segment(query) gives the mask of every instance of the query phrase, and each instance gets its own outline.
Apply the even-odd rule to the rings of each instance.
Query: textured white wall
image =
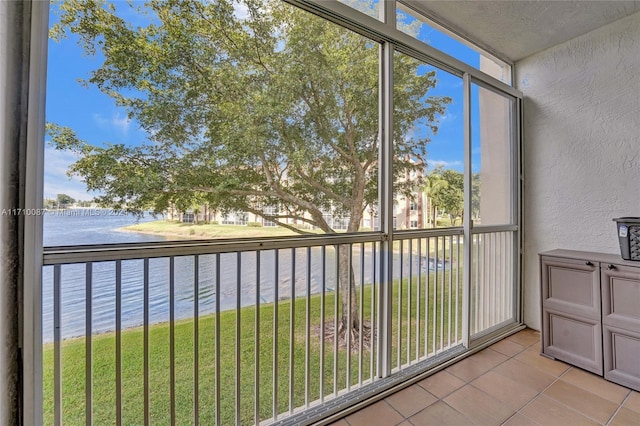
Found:
[[[524,93],[524,160],[525,182],[524,212],[525,249],[524,288],[525,296],[524,319],[529,327],[540,329],[540,301],[538,259],[537,254],[541,251],[557,248],[619,253],[616,231],[612,218],[623,216],[640,216],[640,12],[546,50],[516,63],[516,87]]]

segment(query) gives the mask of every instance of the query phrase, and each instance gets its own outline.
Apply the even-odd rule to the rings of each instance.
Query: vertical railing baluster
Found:
[[[439,237],[435,237],[434,250],[434,285],[433,312],[433,354],[435,355],[437,352],[437,325],[438,303],[438,286],[439,270],[438,266],[439,248]]]
[[[143,359],[144,381],[144,424],[148,426],[150,423],[150,408],[149,357],[149,259],[145,258],[143,261],[143,266],[144,270],[143,275],[143,327]]]
[[[53,294],[54,302],[53,310],[54,332],[54,424],[58,426],[62,425],[62,375],[61,333],[61,265],[54,265],[54,271]]]
[[[402,318],[403,286],[403,260],[404,262],[403,253],[403,240],[398,240],[399,248],[399,270],[398,293],[398,310],[397,317],[398,327],[397,331],[398,335],[397,340],[397,352],[396,356],[397,360],[397,368],[400,370],[402,366],[401,360],[402,346]]]
[[[377,243],[373,241],[372,246],[372,262],[371,260],[372,268],[371,306],[370,340],[370,377],[372,381],[375,379],[374,361],[375,357],[375,348],[378,343],[377,343],[376,332],[376,316],[377,306],[376,302],[377,282],[376,278],[377,272],[376,266],[377,266],[376,252]]]
[[[425,291],[425,308],[424,316],[425,326],[424,347],[425,357],[428,358],[429,354],[428,348],[429,342],[429,338],[430,302],[430,283],[431,279],[430,274],[430,257],[431,237],[427,237],[426,242],[426,263],[425,272],[426,276]]]
[[[122,424],[122,356],[122,263],[119,259],[116,263],[116,286],[115,290],[116,316],[115,320],[116,346],[116,363],[115,367],[116,373],[116,425],[119,426]]]
[[[220,306],[221,284],[221,257],[220,253],[216,253],[216,260],[215,285],[215,322],[214,326],[215,330],[215,352],[214,357],[215,391],[215,425],[221,425],[221,384],[220,369],[221,365],[220,358],[220,347],[221,341],[220,332],[221,328],[220,319]]]
[[[418,270],[417,277],[417,286],[416,309],[416,339],[415,344],[416,350],[415,357],[416,361],[420,359],[420,354],[421,344],[420,346],[421,330],[420,322],[421,316],[421,309],[422,287],[422,238],[417,238],[417,254],[418,262],[417,266]]]
[[[449,246],[449,265],[447,269],[449,277],[448,284],[448,339],[447,346],[451,348],[452,340],[452,328],[453,324],[452,317],[453,313],[452,308],[453,290],[452,292],[453,278],[453,235],[448,236]]]
[[[175,388],[176,384],[175,365],[175,257],[171,256],[169,259],[169,340],[170,362],[170,407],[171,425],[176,425],[176,407],[175,403],[176,399],[176,392]]]
[[[478,333],[481,329],[482,325],[483,311],[482,306],[484,298],[484,290],[482,284],[483,281],[482,276],[484,268],[481,259],[481,254],[482,246],[484,243],[484,235],[478,234],[476,237],[476,291],[477,319],[475,328],[475,332]]]
[[[503,235],[503,253],[502,257],[503,261],[503,274],[504,280],[503,293],[503,311],[504,319],[507,320],[511,318],[508,311],[508,307],[507,300],[508,302],[509,287],[513,284],[509,274],[510,268],[510,262],[509,240],[510,232],[505,232]]]
[[[93,264],[90,262],[86,262],[86,289],[85,312],[86,316],[85,339],[85,402],[86,424],[87,426],[91,426],[93,423],[92,406],[93,374],[92,353],[92,268]]]
[[[363,333],[364,311],[364,292],[365,258],[365,243],[360,243],[360,278],[359,311],[359,327],[358,358],[358,376],[359,386],[362,386],[363,378],[363,348],[364,338]]]
[[[345,330],[346,334],[347,347],[346,360],[346,387],[347,391],[350,391],[351,383],[351,354],[352,350],[351,345],[351,338],[353,322],[352,317],[353,314],[352,309],[352,297],[355,297],[352,293],[353,278],[352,269],[352,251],[353,249],[352,244],[348,244],[347,269],[347,298],[348,302],[347,307],[347,326]]]
[[[489,260],[490,263],[489,268],[489,277],[488,281],[490,286],[489,300],[487,305],[487,309],[490,310],[490,320],[489,327],[490,327],[496,324],[496,309],[492,306],[495,302],[496,298],[496,253],[496,234],[491,232],[490,237],[490,241],[489,252],[491,257]]]
[[[333,390],[334,396],[338,395],[338,347],[339,340],[338,309],[341,283],[340,282],[340,265],[339,261],[340,251],[340,245],[335,245],[335,262],[336,284],[334,292],[334,347],[333,374]]]
[[[502,262],[504,254],[503,247],[503,242],[504,232],[497,233],[498,243],[498,248],[497,271],[498,279],[496,280],[498,283],[498,292],[496,308],[498,311],[498,322],[504,321],[504,311],[503,307],[504,297],[503,291],[504,281],[503,276],[504,278],[503,264]]]
[[[289,413],[293,415],[294,405],[294,386],[295,382],[294,377],[294,366],[295,326],[295,291],[296,279],[295,275],[296,259],[296,248],[291,248],[291,287],[290,294],[291,292],[290,309],[290,324],[289,347]]]
[[[408,280],[408,289],[407,293],[408,297],[407,312],[407,365],[411,365],[411,332],[412,328],[411,313],[412,309],[413,273],[412,262],[413,264],[412,239],[408,239],[408,259],[409,263]]]
[[[503,276],[504,280],[503,289],[503,312],[504,320],[507,320],[511,318],[509,314],[507,301],[508,301],[509,288],[512,284],[512,280],[509,275],[510,267],[510,263],[509,238],[510,232],[505,232],[503,235],[503,253],[502,257],[503,261]]]
[[[241,320],[242,286],[242,252],[237,252],[236,257],[236,310],[235,315],[236,325],[235,334],[236,338],[235,347],[235,398],[236,402],[235,407],[235,411],[236,425],[241,426],[241,352]]]
[[[517,234],[513,232],[510,237],[510,244],[509,251],[510,255],[509,259],[510,271],[510,276],[513,283],[508,287],[510,288],[509,301],[509,307],[511,318],[516,319],[516,310],[519,303],[515,298],[517,294],[517,287],[519,280],[516,274],[518,273],[516,265],[515,265],[518,260],[520,251],[516,243],[517,242],[516,238]]]
[[[194,311],[193,344],[193,353],[194,357],[193,366],[193,379],[194,383],[193,392],[193,425],[199,425],[199,291],[199,255],[194,255]]]
[[[256,253],[256,297],[255,320],[254,330],[255,330],[254,338],[255,356],[255,365],[254,374],[255,378],[254,385],[254,422],[257,426],[260,422],[260,345],[260,321],[261,289],[260,280],[261,258],[261,251],[257,250]]]
[[[457,346],[460,336],[459,330],[459,305],[460,297],[459,292],[460,284],[460,236],[459,233],[456,237],[456,278],[455,301],[456,301],[455,306],[455,342]]]
[[[309,408],[310,374],[310,339],[311,317],[311,247],[307,247],[306,256],[306,292],[305,315],[305,394],[305,407]]]
[[[442,279],[441,283],[440,302],[440,350],[442,351],[444,348],[444,321],[445,301],[444,297],[445,289],[445,283],[446,261],[446,240],[444,236],[442,236],[442,273],[441,275]]]
[[[319,393],[320,403],[324,402],[324,381],[325,349],[325,330],[326,286],[326,246],[323,245],[321,249],[321,280],[320,311],[320,346],[319,375]]]
[[[273,398],[272,403],[273,419],[276,420],[278,416],[278,381],[279,377],[278,373],[279,347],[279,270],[279,251],[277,248],[274,252],[274,299],[273,322]]]
[[[482,251],[480,252],[482,269],[481,272],[482,279],[481,283],[483,287],[482,300],[481,307],[483,320],[478,332],[480,332],[486,328],[488,323],[487,315],[489,315],[486,308],[489,297],[490,288],[488,286],[488,280],[487,275],[490,271],[487,264],[487,255],[488,251],[487,245],[490,245],[490,235],[485,233],[482,237]]]

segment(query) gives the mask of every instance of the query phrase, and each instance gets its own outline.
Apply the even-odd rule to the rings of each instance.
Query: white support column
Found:
[[[471,233],[472,227],[472,170],[471,157],[472,153],[471,126],[471,79],[469,73],[463,74],[463,89],[464,157],[464,214],[463,227],[464,231],[463,242],[464,249],[463,256],[463,268],[464,284],[462,314],[462,339],[464,347],[469,348],[470,336],[471,306],[472,256],[472,247],[473,237]]]
[[[381,231],[388,237],[381,243],[380,258],[380,281],[379,314],[378,377],[388,377],[391,373],[392,344],[391,340],[392,322],[393,244],[393,85],[393,57],[394,51],[392,43],[386,42],[380,47],[380,95],[379,108],[380,118],[379,187],[380,201],[379,211]],[[395,22],[395,2],[384,2],[382,10],[384,22]]]

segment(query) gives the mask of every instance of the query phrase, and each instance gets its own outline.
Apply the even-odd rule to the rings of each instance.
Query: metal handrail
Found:
[[[386,238],[385,234],[378,232],[361,232],[363,233],[343,234],[310,235],[291,237],[270,237],[231,239],[173,241],[86,245],[44,247],[43,264],[48,265],[150,258],[244,252],[249,251],[312,247],[318,246],[378,242],[382,241]]]

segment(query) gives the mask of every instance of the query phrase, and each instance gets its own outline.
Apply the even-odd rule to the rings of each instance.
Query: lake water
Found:
[[[69,210],[47,212],[43,217],[43,246],[77,245],[109,243],[120,243],[154,241],[161,241],[166,239],[161,236],[128,232],[121,232],[116,229],[139,223],[157,220],[152,215],[146,214],[141,218],[108,209],[67,209]]]
[[[305,248],[261,251],[259,255],[259,266],[256,252],[204,255],[196,256],[175,257],[174,274],[174,306],[176,319],[193,317],[197,305],[199,315],[215,313],[217,268],[220,268],[220,309],[225,310],[262,303],[322,292],[322,272],[324,268],[327,291],[334,291],[336,258],[333,247],[326,248],[324,266],[321,247]],[[116,214],[107,210],[75,210],[63,212],[48,213],[44,217],[44,246],[162,241],[167,239],[162,236],[120,231],[118,229],[138,222],[156,220],[149,214],[139,219],[133,216]],[[61,331],[63,338],[83,336],[86,329],[86,264],[61,266]],[[94,263],[91,277],[92,333],[97,334],[115,330],[116,310],[116,261]],[[122,328],[140,326],[144,320],[144,260],[127,260],[121,262]],[[149,319],[151,323],[169,321],[170,298],[170,258],[149,259]],[[45,342],[53,341],[53,266],[45,266],[43,270],[43,334]],[[363,275],[361,271],[359,246],[353,246],[353,267],[358,286],[362,280],[365,284],[373,282],[373,255],[370,249],[365,249]],[[409,266],[405,255],[404,269],[405,277]],[[418,259],[414,256],[413,269],[417,272]],[[393,271],[400,271],[398,259]]]

